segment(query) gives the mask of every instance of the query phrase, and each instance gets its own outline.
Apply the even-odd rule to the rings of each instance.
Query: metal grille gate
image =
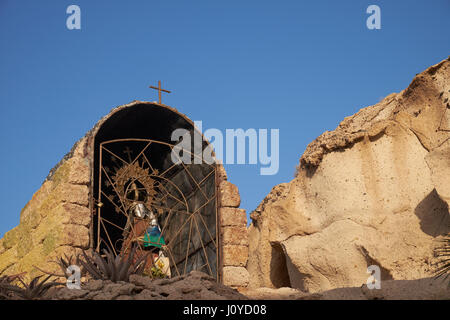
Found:
[[[218,238],[216,166],[204,163],[196,164],[173,163],[169,158],[174,145],[160,141],[148,139],[115,139],[100,143],[99,148],[97,215],[94,221],[94,231],[96,235],[96,250],[100,251],[105,244],[112,248],[116,255],[125,249],[123,233],[130,216],[130,209],[135,201],[142,203],[156,215],[161,231],[161,236],[165,242],[160,248],[170,260],[170,270],[172,275],[182,275],[194,270],[204,271],[218,280]],[[130,231],[135,240],[139,240],[132,225]],[[133,194],[131,185],[138,196],[133,198],[128,195]],[[135,241],[142,251],[142,241]]]

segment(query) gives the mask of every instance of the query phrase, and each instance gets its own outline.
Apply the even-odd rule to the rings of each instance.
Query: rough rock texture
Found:
[[[219,200],[221,206],[226,207],[239,207],[240,203],[240,197],[239,192],[237,186],[236,186],[231,183],[227,181],[223,181],[220,183]]]
[[[50,272],[59,272],[59,266],[51,262],[64,254],[71,255],[89,247],[89,225],[91,221],[91,216],[89,207],[89,191],[87,185],[90,180],[90,171],[86,154],[86,139],[82,139],[75,146],[70,158],[54,170],[52,178],[47,180],[23,209],[20,216],[20,224],[12,230],[8,231],[0,241],[0,274],[14,274],[26,272],[25,280],[29,280],[41,273],[35,266]]]
[[[153,280],[147,277],[135,275],[130,276],[130,282],[122,282],[114,283],[110,281],[95,280],[91,280],[87,283],[82,285],[80,289],[59,288],[51,294],[51,298],[57,300],[162,300],[195,300],[199,299],[204,300],[245,300],[247,298],[236,290],[218,283],[215,279],[202,272],[194,271],[185,276],[179,276],[169,279],[165,279]]]
[[[381,280],[425,278],[432,273],[434,240],[449,231],[450,167],[450,61],[446,60],[417,75],[407,89],[397,94],[391,94],[378,104],[362,109],[355,115],[345,118],[334,131],[324,133],[309,145],[301,158],[296,178],[289,183],[276,186],[251,215],[252,223],[249,229],[249,261],[250,285],[254,287],[292,287],[307,292],[316,292],[342,287],[359,287],[368,279],[367,266],[378,265],[381,269]]]
[[[446,300],[450,299],[450,291],[449,282],[441,279],[427,278],[416,280],[392,280],[382,281],[380,289],[370,289],[365,285],[358,287],[339,288],[317,293],[306,293],[296,289],[283,287],[278,289],[268,288],[244,289],[241,292],[251,299],[262,300],[260,299],[269,300]]]
[[[226,285],[236,288],[240,288],[248,286],[249,282],[249,274],[246,268],[248,260],[248,238],[246,210],[238,208],[240,204],[240,197],[238,188],[229,182],[224,180],[219,185],[219,206],[220,204],[219,216],[221,227],[220,237],[221,249],[220,253],[222,258],[222,282]]]
[[[431,178],[433,183],[436,187],[436,190],[442,200],[446,202],[449,207],[450,205],[450,144],[450,140],[447,140],[444,144],[432,150],[426,157],[426,161],[431,172]]]

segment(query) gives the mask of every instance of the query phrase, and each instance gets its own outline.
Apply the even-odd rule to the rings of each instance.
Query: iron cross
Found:
[[[159,104],[161,104],[161,92],[171,93],[171,91],[167,90],[161,88],[161,81],[158,81],[158,87],[150,86],[148,87],[150,88],[158,90],[159,96]]]
[[[123,152],[127,154],[128,156],[129,161],[131,164],[131,154],[134,152],[128,147],[130,146],[126,146],[125,150]]]

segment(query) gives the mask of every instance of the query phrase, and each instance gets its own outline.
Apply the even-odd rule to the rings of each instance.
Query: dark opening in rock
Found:
[[[287,267],[285,254],[282,247],[279,243],[271,243],[272,248],[271,261],[270,270],[271,270],[270,274],[270,278],[272,283],[276,288],[287,287],[291,287],[291,284]]]

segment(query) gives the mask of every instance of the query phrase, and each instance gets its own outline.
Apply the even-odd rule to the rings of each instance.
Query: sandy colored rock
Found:
[[[241,245],[248,246],[248,241],[247,228],[244,226],[227,226],[222,228],[222,242],[226,245]]]
[[[362,109],[356,114],[345,118],[333,132],[327,131],[320,136],[316,140],[309,144],[300,160],[301,167],[317,167],[325,154],[351,147],[358,142],[367,134],[374,137],[381,131],[378,122],[391,119],[412,130],[425,149],[430,150],[442,144],[448,138],[448,132],[446,128],[450,123],[449,113],[446,109],[449,102],[450,93],[448,89],[449,60],[447,59],[429,68],[415,77],[408,88],[397,94],[395,93],[389,95],[379,103],[373,106]]]
[[[247,225],[247,221],[246,210],[244,209],[227,207],[223,207],[219,209],[219,211],[220,221],[222,226],[245,226]]]
[[[449,281],[442,278],[422,278],[424,279],[412,280],[402,280],[394,281],[396,280],[385,281],[381,283],[381,289],[370,289],[364,284],[360,289],[366,299],[371,300],[450,300],[450,285]],[[323,298],[328,299],[332,298],[331,293],[325,293]]]
[[[64,203],[63,206],[65,213],[63,213],[63,217],[62,218],[64,222],[64,223],[71,224],[76,224],[80,225],[87,226],[90,224],[91,220],[91,216],[89,208],[75,204],[69,203]]]
[[[437,192],[443,201],[444,200],[450,207],[450,185],[449,181],[450,179],[450,140],[447,140],[444,144],[432,150],[426,157],[426,161],[429,167],[431,172],[431,176],[432,180]]]
[[[88,206],[89,202],[89,191],[87,186],[81,185],[77,185],[66,183],[62,183],[64,184],[59,185],[56,191],[60,194],[63,202],[66,202],[76,204],[83,206]]]
[[[87,156],[93,151],[91,150],[90,149],[91,145],[89,140],[93,138],[90,136],[86,136],[77,141],[73,148],[73,157],[83,158],[87,158]]]
[[[78,157],[75,157],[68,160],[68,164],[70,165],[70,169],[68,182],[72,184],[87,185],[89,184],[90,180],[90,171],[89,164],[87,159]]]
[[[264,300],[446,300],[450,299],[450,289],[448,280],[429,278],[414,280],[386,280],[381,283],[381,289],[368,289],[365,283],[357,287],[337,288],[312,294],[303,292],[299,290],[285,287],[276,289],[270,288],[250,288],[239,291],[251,299]]]
[[[217,174],[218,179],[223,180],[227,180],[227,174],[223,165],[224,164],[219,163],[216,168]]]
[[[74,225],[70,224],[64,226],[61,234],[60,241],[61,245],[66,245],[74,247],[79,247],[85,249],[89,248],[89,229],[84,226],[78,225]]]
[[[260,288],[248,288],[240,290],[240,292],[248,297],[253,300],[295,300],[303,298],[309,295],[299,290],[287,287],[283,287],[275,289],[273,288],[262,287]]]
[[[219,186],[219,200],[220,206],[225,207],[239,207],[240,203],[240,197],[238,187],[233,184],[227,181],[222,181]]]
[[[302,156],[295,179],[289,183],[276,186],[256,210],[251,213],[252,223],[249,229],[249,256],[248,267],[251,286],[276,288],[290,286],[306,292],[318,292],[335,288],[360,286],[368,278],[367,266],[378,265],[385,279],[401,280],[425,278],[433,274],[433,249],[439,237],[449,232],[450,221],[447,201],[449,168],[448,145],[450,132],[442,129],[442,123],[446,121],[449,110],[447,105],[450,98],[450,61],[445,60],[416,76],[408,88],[397,94],[392,94],[376,105],[362,109],[354,115],[344,119],[334,131],[324,133],[309,145]]]
[[[247,246],[237,245],[224,245],[222,251],[223,249],[223,265],[226,266],[245,266],[247,265],[248,255],[248,248]]]
[[[223,269],[223,283],[228,286],[235,287],[244,287],[248,286],[249,282],[249,275],[247,269],[243,267],[225,266]]]

